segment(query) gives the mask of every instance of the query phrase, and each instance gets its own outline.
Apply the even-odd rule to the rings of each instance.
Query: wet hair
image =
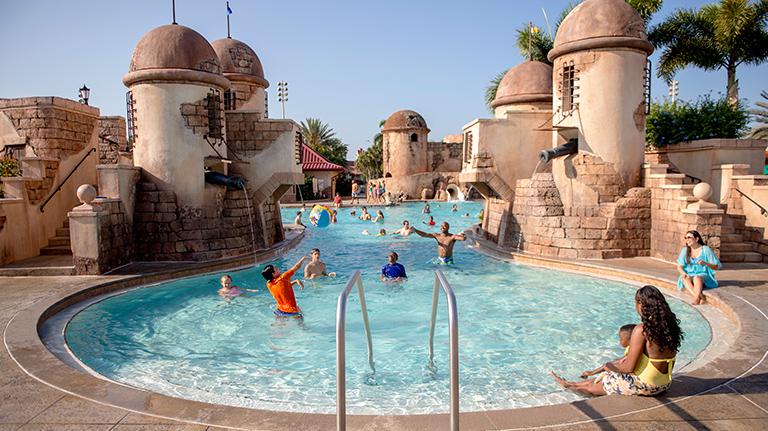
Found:
[[[619,330],[620,333],[629,332],[631,333],[636,326],[636,324],[628,324],[621,326]]]
[[[408,220],[404,220],[403,223],[403,225],[408,224],[410,224]]]
[[[377,215],[379,215],[383,216],[383,212],[381,210],[377,210]]]
[[[272,281],[274,278],[275,269],[274,265],[269,264],[262,271],[262,276],[268,281]]]
[[[318,248],[312,248],[311,251],[311,253],[317,252],[319,255],[320,251]]]
[[[676,352],[679,350],[681,343],[684,338],[684,334],[679,325],[680,321],[671,310],[666,300],[660,291],[656,287],[649,285],[645,285],[636,292],[635,298],[636,302],[640,304],[641,313],[641,318],[643,325],[643,333],[647,340],[658,345],[661,350],[668,350]]]
[[[386,229],[381,229],[379,232],[379,234],[386,235]]]
[[[399,257],[397,253],[393,251],[389,253],[389,256],[394,256],[395,260],[397,261]]]
[[[700,246],[706,245],[705,244],[702,237],[698,231],[694,230],[686,231],[686,235],[691,234]],[[691,251],[692,253],[691,247],[686,245],[686,263],[690,263]]]
[[[225,274],[220,278],[222,280],[226,278],[230,280],[231,282],[232,278],[230,275],[226,274]]]
[[[297,211],[297,215],[301,215],[302,213],[302,211]]]

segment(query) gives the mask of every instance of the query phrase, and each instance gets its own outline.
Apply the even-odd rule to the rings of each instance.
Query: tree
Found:
[[[768,91],[761,91],[761,97],[767,101],[765,102],[759,101],[755,103],[760,109],[754,109],[749,111],[753,116],[754,121],[762,124],[755,127],[750,133],[750,137],[756,139],[768,139]]]
[[[653,27],[649,35],[650,40],[656,48],[663,49],[658,68],[658,76],[670,82],[677,71],[691,65],[707,70],[727,69],[727,95],[729,103],[736,105],[739,100],[738,92],[737,67],[742,64],[759,64],[768,60],[768,0],[759,0],[753,3],[749,0],[720,0],[719,4],[708,4],[698,10],[688,9],[680,9],[661,23]]]
[[[359,154],[355,166],[363,175],[367,179],[381,178],[383,175],[383,136],[380,130],[373,139],[373,145]],[[383,127],[385,122],[383,119],[379,124],[379,130]]]
[[[507,71],[505,70],[497,74],[489,83],[486,88],[485,95],[485,101],[486,105],[491,113],[494,111],[491,105],[494,100],[495,100],[498,88],[500,83]]]
[[[335,133],[331,127],[320,120],[315,118],[307,118],[305,123],[303,120],[300,124],[300,130],[303,136],[305,142],[308,146],[333,163],[346,167],[346,159],[348,148],[339,138],[335,136]]]
[[[638,13],[645,22],[647,26],[647,24],[650,20],[651,16],[657,12],[662,6],[663,0],[626,0]]]

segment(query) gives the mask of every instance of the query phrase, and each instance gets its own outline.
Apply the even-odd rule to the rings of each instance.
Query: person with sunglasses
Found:
[[[720,269],[722,265],[712,249],[705,244],[700,234],[696,230],[687,231],[684,237],[685,245],[681,250],[676,262],[677,264],[677,270],[680,275],[678,282],[678,289],[685,289],[693,295],[692,305],[698,305],[703,302],[705,298],[702,292],[705,289],[710,289],[718,287],[718,283],[715,278],[714,271]]]

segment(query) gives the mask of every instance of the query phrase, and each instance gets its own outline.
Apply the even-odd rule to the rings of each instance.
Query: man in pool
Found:
[[[294,224],[304,227],[306,227],[305,226],[302,221],[302,219],[303,209],[302,211],[298,211],[296,217],[294,221]]]
[[[307,264],[304,268],[304,279],[313,279],[325,276],[335,277],[337,273],[333,272],[328,273],[327,271],[326,264],[320,260],[320,250],[314,247],[311,251],[311,262]]]
[[[296,284],[303,288],[303,285],[300,280],[290,280],[296,271],[306,259],[306,256],[302,256],[302,258],[287,271],[282,274],[279,269],[273,265],[268,265],[262,270],[262,275],[267,282],[267,288],[275,299],[277,304],[277,308],[274,312],[277,317],[302,317],[302,313],[296,302],[292,285]]]
[[[394,282],[403,281],[407,280],[407,275],[405,269],[403,265],[397,262],[398,258],[398,254],[393,251],[388,256],[388,263],[382,267],[381,274],[381,281],[390,281]]]
[[[424,232],[418,229],[414,228],[414,232],[420,236],[425,237],[434,238],[438,244],[438,260],[441,264],[445,265],[454,263],[453,258],[453,249],[456,241],[463,241],[466,239],[464,234],[451,234],[449,231],[450,226],[447,222],[443,222],[440,227],[441,232],[436,234]]]
[[[403,236],[408,236],[412,233],[413,233],[414,229],[415,228],[411,227],[408,220],[404,220],[401,228],[393,232],[393,234],[399,234]]]

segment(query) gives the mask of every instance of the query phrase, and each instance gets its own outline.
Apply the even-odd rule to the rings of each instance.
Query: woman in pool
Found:
[[[377,210],[376,214],[377,214],[375,218],[371,221],[374,223],[376,223],[380,221],[383,222],[384,220],[384,215],[382,211],[381,210]]]
[[[687,231],[684,237],[685,245],[681,250],[676,262],[677,264],[677,270],[680,275],[678,282],[678,289],[685,289],[693,295],[692,305],[698,305],[706,299],[702,292],[705,289],[711,289],[719,286],[714,276],[714,270],[721,269],[721,263],[710,247],[705,245],[701,235],[695,230]]]
[[[666,300],[659,290],[653,286],[647,285],[637,290],[635,297],[635,308],[642,322],[633,329],[630,339],[629,350],[624,359],[609,362],[604,365],[606,371],[602,381],[591,379],[579,382],[568,381],[551,372],[556,382],[565,388],[586,395],[597,396],[611,394],[653,396],[660,394],[668,389],[672,380],[672,370],[674,366],[677,352],[683,339],[683,334],[676,316],[671,310]]]

